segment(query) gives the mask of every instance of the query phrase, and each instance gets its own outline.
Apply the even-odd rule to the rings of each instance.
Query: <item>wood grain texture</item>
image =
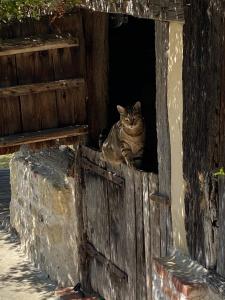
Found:
[[[158,159],[159,193],[166,196],[169,199],[171,199],[171,154],[170,139],[167,104],[167,83],[168,57],[167,53],[169,45],[169,24],[165,22],[157,22],[155,24],[155,29],[156,69],[156,102],[157,126],[158,148]],[[168,254],[172,247],[172,220],[170,207],[161,208],[160,216],[161,236],[161,255],[164,256]]]
[[[10,97],[15,96],[13,97],[23,96],[28,94],[41,93],[51,91],[63,90],[67,89],[76,88],[84,85],[84,80],[82,79],[69,79],[65,80],[61,80],[43,83],[39,83],[23,85],[14,86],[2,88],[0,88],[0,97]]]
[[[62,128],[49,129],[36,131],[32,133],[32,132],[11,135],[9,136],[5,136],[0,138],[0,148],[3,147],[8,147],[26,144],[36,143],[45,141],[74,136],[87,135],[88,133],[88,127],[86,126],[81,126],[77,125],[79,126],[73,126]]]
[[[219,116],[221,108],[221,92],[224,84],[221,80],[222,68],[222,63],[224,55],[224,49],[222,43],[224,32],[224,9],[222,1],[217,0],[213,2],[202,0],[200,1],[186,1],[184,33],[184,62],[183,66],[184,96],[183,127],[183,147],[184,153],[183,166],[186,189],[185,199],[187,240],[190,254],[193,259],[197,259],[200,263],[211,268],[216,268],[217,253],[216,222],[218,218],[218,196],[217,187],[214,189],[212,172],[219,166],[223,154],[219,153],[220,120]]]
[[[0,45],[0,57],[3,56],[10,55],[14,55],[22,53],[33,52],[43,51],[53,49],[55,49],[73,47],[78,47],[79,45],[78,39],[69,35],[64,36],[54,35],[48,35],[42,36],[42,37],[37,35],[37,36],[5,40],[1,40]]]
[[[93,13],[89,11],[83,11],[83,16],[84,32],[86,47],[86,62],[87,90],[88,95],[87,108],[88,122],[90,133],[90,140],[91,144],[97,146],[98,144],[98,138],[101,130],[107,127],[107,114],[108,92],[108,15],[101,13]]]
[[[151,207],[150,200],[150,194],[158,192],[158,179],[156,175],[135,170],[130,169],[125,165],[115,167],[100,160],[100,153],[86,147],[82,147],[82,165],[84,180],[83,191],[84,228],[87,228],[86,235],[87,240],[114,265],[128,275],[128,281],[121,280],[105,267],[105,263],[101,263],[98,259],[90,259],[89,264],[85,265],[89,268],[89,277],[92,287],[97,290],[106,298],[114,300],[125,299],[133,299],[138,300],[151,299],[151,288],[152,272],[151,265],[153,257],[158,249],[157,246],[161,242],[155,232],[160,232],[159,221],[155,222],[159,215],[155,216]],[[120,185],[116,182],[112,181],[106,174],[113,174],[117,178],[123,178],[124,184]],[[93,165],[91,175],[87,169],[87,161]],[[152,235],[158,244],[151,246],[151,237]],[[161,210],[161,204],[157,209]],[[95,231],[98,233],[97,239]],[[156,255],[160,255],[160,250]],[[149,214],[151,209],[152,215]],[[102,169],[101,173],[98,169]]]
[[[139,300],[146,299],[146,276],[145,253],[145,245],[144,230],[143,223],[144,225],[143,212],[143,174],[140,172],[133,172],[133,180],[135,189],[134,194],[135,192],[135,205],[136,233],[136,275],[137,273],[136,280],[136,297],[135,299]]]
[[[20,115],[20,101],[18,97],[15,98],[11,97],[0,97],[0,110],[1,114],[0,121],[0,136],[3,136],[12,133],[21,131],[22,127]],[[15,56],[9,57],[0,57],[0,88],[8,87],[12,84],[16,85],[17,83],[16,65]]]
[[[83,31],[82,16],[78,10],[74,15],[68,16],[57,21],[54,25],[60,33],[69,32],[73,35],[79,36],[80,44],[79,48],[75,48],[54,50],[50,51],[51,56],[54,67],[54,76],[55,80],[74,78],[81,77],[85,78],[85,59],[84,36]],[[56,91],[57,106],[57,110],[58,116],[59,126],[66,126],[72,124],[86,124],[87,115],[86,114],[86,84],[75,89],[60,91]]]
[[[46,51],[41,51],[7,56],[1,58],[1,61],[7,60],[7,66],[2,63],[0,74],[2,76],[1,85],[2,88],[13,86],[12,90],[1,90],[2,92],[14,94],[14,86],[18,86],[20,97],[7,97],[7,102],[4,102],[5,97],[1,97],[0,103],[1,111],[4,116],[0,120],[0,134],[5,135],[21,132],[31,132],[44,129],[62,127],[79,124],[86,125],[86,83],[79,86],[75,85],[66,89],[55,90],[51,84],[48,89],[47,84],[49,82],[64,80],[70,80],[74,78],[85,78],[85,61],[84,40],[82,20],[81,15],[77,9],[73,15],[67,15],[59,20],[55,20],[54,24],[50,23],[48,18],[43,18],[39,21],[33,20],[25,20],[21,22],[6,25],[1,24],[0,28],[1,36],[3,40],[13,39],[13,42],[19,38],[21,40],[34,36],[62,37],[67,40],[70,32],[70,37],[75,36],[77,41],[79,38],[79,47],[71,47],[64,49],[53,49]],[[69,141],[74,143],[78,140],[68,139],[60,139],[60,143],[67,144]],[[24,95],[27,87],[33,92],[33,83],[35,92],[31,95]],[[10,69],[14,72],[14,78],[12,77]],[[36,93],[38,89],[42,94]],[[47,145],[51,146],[51,143]]]
[[[225,276],[225,234],[224,236],[225,228],[225,182],[224,177],[219,178],[219,206],[218,235],[219,245],[218,256],[217,271],[221,276]],[[224,54],[222,58],[221,80],[222,84],[221,87],[221,91],[220,114],[220,126],[219,149],[219,166],[225,166],[225,154],[224,156],[225,150],[225,84],[224,86],[225,78],[225,58]],[[222,48],[222,53],[225,53],[225,40],[223,37],[221,46]],[[223,31],[222,35],[225,36],[225,22],[223,18]]]

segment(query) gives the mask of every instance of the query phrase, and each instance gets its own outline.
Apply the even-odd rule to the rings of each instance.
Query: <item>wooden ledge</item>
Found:
[[[150,200],[159,204],[166,205],[166,206],[170,206],[170,202],[168,197],[157,193],[152,194],[150,196]]]
[[[21,39],[16,39],[0,40],[0,56],[13,55],[22,53],[42,51],[53,49],[65,48],[74,47],[78,47],[79,43],[78,38],[72,36],[67,34],[62,35],[48,34],[50,35],[38,36],[32,36]]]
[[[103,265],[105,265],[109,272],[114,274],[119,280],[123,280],[126,282],[128,282],[128,277],[127,273],[122,270],[111,261],[105,257],[102,253],[98,252],[94,246],[89,242],[87,242],[83,245],[83,249],[82,250],[87,253],[90,258],[94,258]]]
[[[85,81],[81,78],[79,79],[71,79],[55,81],[43,83],[38,83],[23,85],[14,86],[2,88],[0,88],[0,97],[6,97],[17,96],[15,97],[36,93],[46,92],[60,90],[72,88],[76,88],[84,85]]]
[[[75,125],[77,126],[72,126],[61,128],[47,129],[34,132],[29,132],[20,134],[16,134],[3,137],[0,138],[0,148],[16,146],[26,144],[48,141],[63,138],[85,135],[89,134],[88,133],[88,126],[86,125]]]

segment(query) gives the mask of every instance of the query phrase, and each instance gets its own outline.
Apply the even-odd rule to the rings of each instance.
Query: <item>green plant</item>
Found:
[[[225,176],[225,172],[223,167],[221,168],[216,172],[212,174],[215,176]]]
[[[0,0],[0,21],[6,23],[15,20],[21,20],[24,18],[29,17],[37,19],[44,15],[57,15],[70,10],[76,5],[82,4],[83,0]]]

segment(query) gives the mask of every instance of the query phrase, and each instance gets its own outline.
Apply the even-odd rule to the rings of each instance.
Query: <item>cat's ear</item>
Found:
[[[120,114],[125,114],[126,113],[126,109],[123,107],[119,105],[117,105],[117,109]]]
[[[135,103],[133,107],[135,111],[136,111],[140,112],[141,110],[141,102],[139,101]]]

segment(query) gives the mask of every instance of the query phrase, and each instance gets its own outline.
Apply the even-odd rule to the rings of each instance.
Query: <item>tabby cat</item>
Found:
[[[133,107],[129,107],[125,108],[119,105],[118,104],[117,109],[120,114],[120,120],[114,124],[102,146],[102,159],[108,161],[113,164],[119,164],[124,162],[130,167],[134,167],[139,168],[141,165],[143,154],[145,139],[145,128],[141,111],[141,102],[136,102]]]

